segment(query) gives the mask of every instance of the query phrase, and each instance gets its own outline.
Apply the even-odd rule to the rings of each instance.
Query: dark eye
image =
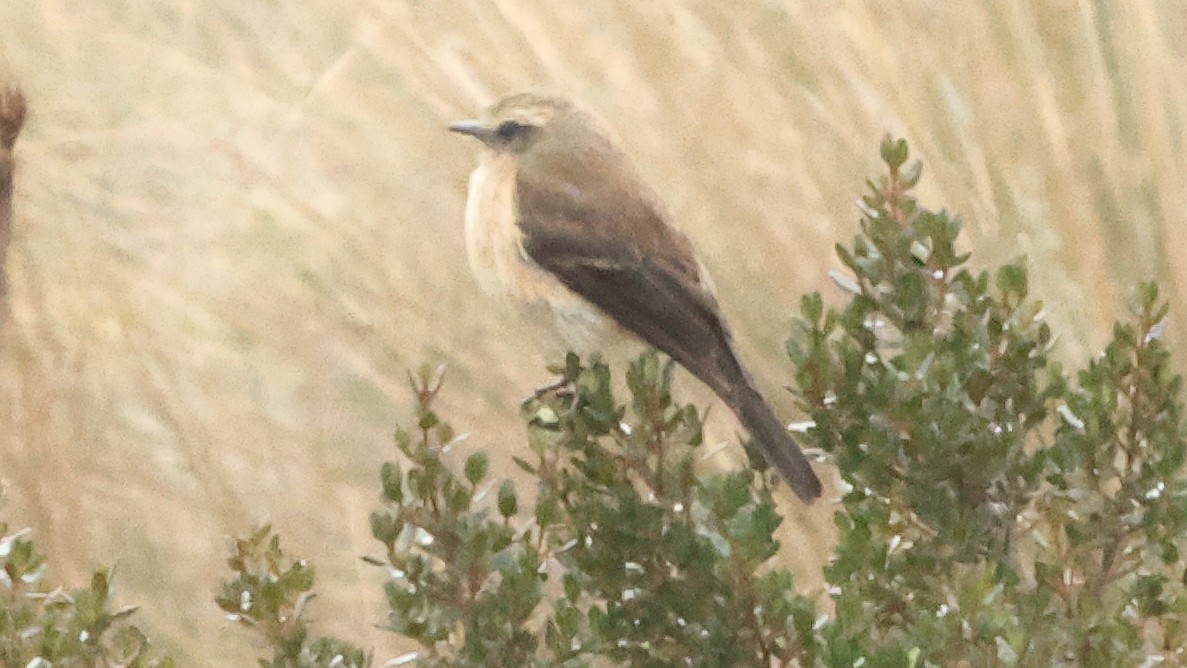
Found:
[[[501,122],[496,129],[496,134],[499,139],[504,141],[508,141],[512,139],[521,132],[524,126],[517,122],[512,120]]]

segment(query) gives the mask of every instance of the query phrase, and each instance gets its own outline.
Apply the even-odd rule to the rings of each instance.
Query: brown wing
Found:
[[[517,183],[518,221],[524,235],[524,248],[531,259],[560,279],[567,287],[602,310],[628,330],[677,361],[720,394],[731,395],[746,379],[732,351],[729,334],[714,298],[701,279],[699,267],[687,239],[664,221],[645,190],[638,193],[625,189],[608,193],[604,184],[596,190],[586,184],[577,184],[565,179],[550,178],[553,188],[521,170]]]

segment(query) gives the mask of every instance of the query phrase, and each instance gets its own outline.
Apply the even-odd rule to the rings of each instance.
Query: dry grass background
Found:
[[[394,423],[407,412],[406,369],[427,361],[450,363],[445,410],[476,446],[507,454],[523,447],[516,406],[529,387],[545,379],[540,355],[521,343],[539,335],[482,298],[467,275],[461,229],[464,185],[476,148],[442,129],[498,95],[526,88],[556,90],[585,101],[608,121],[665,198],[713,271],[744,356],[790,419],[792,402],[777,390],[790,375],[780,348],[800,293],[820,288],[830,295],[831,246],[852,235],[864,176],[878,173],[877,142],[887,129],[906,136],[926,163],[924,197],[965,215],[965,243],[981,266],[1026,253],[1069,361],[1081,360],[1101,345],[1131,283],[1156,276],[1182,315],[1187,265],[1187,14],[1181,1],[860,2],[852,0],[589,2],[363,0],[292,2],[208,0],[4,0],[0,8],[0,82],[20,83],[29,101],[30,116],[17,150],[16,229],[9,255],[12,313],[0,337],[0,472],[9,493],[5,516],[34,527],[61,577],[77,579],[98,562],[118,561],[122,601],[144,604],[138,621],[190,666],[247,666],[254,651],[248,636],[222,620],[212,602],[228,535],[267,519],[319,567],[322,595],[313,607],[322,630],[358,639],[386,659],[398,644],[381,630],[380,576],[356,558],[371,549],[366,522]],[[814,583],[831,524],[827,503],[803,513],[790,499],[784,557]],[[714,434],[727,439],[734,430],[717,407]],[[1187,353],[1187,330],[1171,328],[1174,347]],[[688,396],[710,403],[689,381]]]

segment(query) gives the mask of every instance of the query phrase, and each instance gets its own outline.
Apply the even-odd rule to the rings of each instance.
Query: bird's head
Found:
[[[486,146],[492,155],[513,161],[520,180],[532,182],[539,190],[560,193],[585,207],[622,207],[632,202],[658,210],[662,208],[657,197],[640,178],[627,157],[618,147],[614,133],[594,115],[565,98],[526,93],[519,93],[502,99],[487,108],[478,119],[455,123],[449,126],[451,131],[477,138]]]
[[[543,144],[563,143],[576,132],[580,133],[589,123],[584,114],[575,108],[568,100],[529,93],[521,93],[504,98],[488,107],[478,119],[456,122],[449,126],[450,131],[475,137],[492,150],[499,153],[524,154]]]

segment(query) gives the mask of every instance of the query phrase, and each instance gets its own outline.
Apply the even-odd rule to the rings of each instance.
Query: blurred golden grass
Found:
[[[851,237],[864,177],[878,172],[877,143],[886,130],[906,136],[925,163],[925,199],[963,214],[975,264],[985,266],[1025,252],[1068,361],[1081,360],[1101,345],[1131,283],[1156,276],[1182,317],[1187,239],[1187,17],[1179,0],[1112,3],[1067,0],[979,3],[808,1],[584,3],[375,1],[287,3],[7,0],[0,9],[0,84],[18,82],[29,97],[30,118],[17,149],[16,231],[9,257],[13,313],[0,337],[0,473],[9,488],[8,516],[33,526],[64,577],[76,577],[98,562],[118,560],[124,601],[145,604],[138,619],[190,665],[245,665],[254,650],[243,633],[231,632],[212,604],[227,534],[268,519],[319,567],[323,596],[314,605],[324,630],[359,639],[386,659],[397,643],[371,625],[383,622],[378,576],[355,558],[371,549],[366,526],[378,463],[391,456],[389,434],[408,402],[404,371],[425,361],[451,364],[444,412],[505,461],[523,445],[515,406],[544,377],[540,355],[522,344],[541,335],[482,298],[469,279],[462,249],[461,210],[473,148],[442,129],[498,95],[525,88],[556,90],[585,101],[612,125],[707,258],[743,352],[783,413],[793,419],[781,346],[800,293],[819,289],[838,299],[827,280],[833,243]],[[804,512],[790,501],[785,558],[815,584],[831,523],[826,503]],[[734,428],[716,408],[712,434],[729,439]],[[688,381],[687,395],[706,405],[709,396]],[[1186,351],[1187,333],[1173,327],[1174,348]]]

